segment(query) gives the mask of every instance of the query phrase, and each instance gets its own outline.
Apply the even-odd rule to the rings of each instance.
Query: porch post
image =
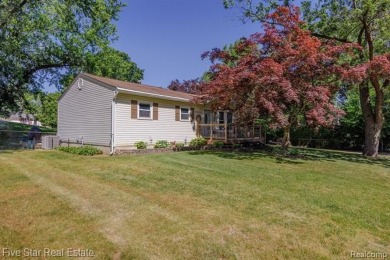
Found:
[[[259,139],[261,143],[262,135],[262,125],[260,125],[259,128]]]
[[[228,138],[228,131],[227,126],[227,122],[226,119],[224,124],[225,134],[225,142],[227,142]]]

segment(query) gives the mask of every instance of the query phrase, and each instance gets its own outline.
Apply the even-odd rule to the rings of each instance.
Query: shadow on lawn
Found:
[[[390,168],[390,157],[373,159],[374,158],[368,158],[356,153],[354,153],[339,151],[322,150],[314,149],[297,148],[299,152],[299,156],[284,156],[265,151],[266,150],[242,151],[197,151],[189,152],[190,155],[212,154],[222,158],[240,160],[251,160],[264,157],[268,158],[275,159],[277,163],[298,164],[302,164],[306,161],[325,161],[334,162],[339,160],[354,163],[364,164],[377,165],[388,168]]]
[[[254,151],[193,151],[188,153],[188,154],[193,155],[199,155],[210,154],[215,155],[219,157],[227,159],[244,160],[254,160],[254,159],[267,157],[268,158],[276,159],[277,163],[301,164],[305,163],[296,159],[298,158],[292,158],[284,157],[273,155],[264,151],[260,150],[256,150]]]
[[[301,155],[303,160],[309,160],[330,161],[334,161],[338,160],[347,161],[353,163],[359,163],[364,164],[377,165],[385,167],[390,168],[390,157],[370,158],[357,153],[338,151],[323,150],[313,149],[298,149]]]

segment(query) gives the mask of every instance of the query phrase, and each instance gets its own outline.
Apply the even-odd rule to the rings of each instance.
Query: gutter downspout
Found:
[[[116,102],[116,98],[119,92],[117,88],[114,93],[113,99],[112,102],[112,116],[111,135],[111,140],[110,155],[111,157],[114,153],[115,145],[114,146],[115,135],[114,137],[115,129],[115,122]]]

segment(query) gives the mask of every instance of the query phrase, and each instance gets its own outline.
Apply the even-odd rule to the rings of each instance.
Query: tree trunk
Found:
[[[290,126],[286,126],[284,129],[284,134],[282,142],[282,148],[286,150],[291,146],[290,137]]]
[[[373,112],[371,105],[368,85],[363,83],[359,90],[361,107],[362,109],[364,122],[365,136],[363,152],[363,155],[371,157],[378,157],[378,152],[380,140],[381,132],[383,126],[384,120],[382,113],[382,104],[383,100],[381,95],[377,95],[375,103],[376,103],[376,113]]]
[[[363,151],[363,155],[371,157],[377,157],[379,148],[380,138],[382,126],[379,125],[374,123],[366,123],[365,121],[365,138]]]

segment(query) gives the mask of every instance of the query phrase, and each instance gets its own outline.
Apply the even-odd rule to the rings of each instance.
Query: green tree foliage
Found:
[[[347,114],[340,120],[339,124],[333,129],[320,128],[315,131],[314,130],[304,126],[298,126],[294,127],[291,134],[294,144],[298,144],[299,139],[310,139],[323,139],[325,147],[330,148],[360,150],[364,143],[364,129],[363,118],[360,103],[359,93],[354,89],[350,89],[342,99],[340,106]],[[390,120],[386,120],[384,125],[381,137],[381,146],[379,150],[390,149]],[[390,118],[390,95],[387,95],[385,99],[384,113],[386,118]],[[318,142],[310,142],[309,145],[318,144]],[[371,91],[371,97],[375,95],[375,91]]]
[[[390,45],[390,25],[389,21],[390,15],[390,0],[319,0],[315,6],[307,0],[303,5],[306,19],[310,24],[310,28],[312,32],[320,37],[327,39],[333,39],[343,42],[353,42],[359,44],[363,50],[357,59],[350,62],[357,64],[359,69],[354,72],[355,77],[363,76],[361,81],[356,82],[358,86],[360,103],[364,124],[365,137],[363,154],[370,156],[377,157],[381,134],[384,125],[385,109],[386,102],[385,97],[389,90],[390,82],[389,69],[387,64],[390,57],[389,49]],[[386,74],[382,73],[383,68]]]
[[[42,105],[41,102],[41,96],[45,94],[42,92],[38,92],[36,93],[25,93],[24,97],[23,97],[26,102],[25,106],[17,112],[31,114],[32,116],[33,114],[35,118],[39,120],[38,118],[38,114],[40,113]],[[12,111],[15,112],[17,111]]]
[[[360,104],[360,100],[359,93],[355,89],[351,89],[347,94],[346,99],[343,105],[343,108],[347,115],[341,120],[341,125],[335,130],[337,130],[336,134],[348,137],[350,137],[350,142],[356,144],[360,146],[364,145],[364,125],[362,112]],[[385,120],[381,134],[381,142],[383,145],[383,149],[390,148],[390,93],[386,93],[385,100],[383,108],[384,117],[389,120]],[[375,101],[375,92],[372,88],[370,92],[372,106]]]
[[[24,98],[27,102],[22,111],[26,113],[34,115],[34,117],[44,125],[53,128],[57,128],[57,111],[58,99],[62,93],[60,92],[47,93],[41,92],[33,94],[27,93]]]
[[[79,67],[74,69],[67,75],[61,80],[62,90],[69,86],[75,77],[81,72],[85,72],[97,75],[98,76],[102,76],[120,80],[138,83],[143,79],[143,70],[137,67],[135,63],[131,61],[131,59],[128,54],[117,50],[110,47],[105,47],[104,49],[96,53],[88,53],[85,58],[85,62]]]
[[[346,114],[341,120],[340,125],[337,130],[335,134],[343,136],[343,139],[349,139],[350,146],[362,146],[364,142],[364,133],[362,112],[360,106],[359,94],[353,89],[347,92],[346,98],[342,106]]]
[[[62,93],[58,92],[53,92],[55,93],[49,93],[41,96],[41,108],[37,116],[39,120],[42,124],[46,126],[50,126],[52,128],[57,128],[57,117],[58,99]]]
[[[116,30],[112,21],[116,19],[124,3],[118,0],[2,0],[0,6],[0,113],[5,113],[10,110],[14,110],[24,101],[23,97],[25,92],[37,91],[42,88],[45,82],[50,77],[51,83],[59,87],[61,78],[69,73],[70,68],[79,68],[84,64],[86,58],[104,49],[115,37]]]
[[[295,1],[291,0],[223,0],[223,4],[225,8],[236,8],[242,13],[242,17],[241,17],[244,22],[248,20],[255,22],[266,22],[268,14],[273,12],[280,6],[289,6]]]
[[[342,100],[339,105],[341,109],[345,112],[345,116],[341,118],[336,126],[330,129],[321,127],[316,129],[311,128],[301,125],[294,126],[291,135],[295,145],[306,144],[310,147],[313,145],[323,145],[327,148],[346,149],[360,150],[364,142],[364,133],[362,113],[360,107],[359,96],[357,92],[350,90],[341,98]],[[300,138],[302,142],[298,142]]]

